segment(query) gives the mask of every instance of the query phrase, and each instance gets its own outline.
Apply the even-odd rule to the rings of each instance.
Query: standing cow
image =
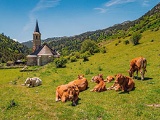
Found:
[[[130,61],[130,69],[128,70],[129,74],[130,77],[134,77],[134,72],[136,72],[138,78],[138,70],[140,72],[141,76],[141,80],[144,80],[144,75],[147,70],[146,71],[147,61],[146,59],[142,57],[137,57],[139,58],[135,58]]]

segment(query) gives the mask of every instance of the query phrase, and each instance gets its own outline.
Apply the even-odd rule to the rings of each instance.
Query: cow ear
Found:
[[[103,74],[99,74],[100,77],[103,77]]]
[[[125,77],[121,74],[120,73],[120,78],[124,78]]]
[[[118,74],[114,75],[116,78],[117,75]]]

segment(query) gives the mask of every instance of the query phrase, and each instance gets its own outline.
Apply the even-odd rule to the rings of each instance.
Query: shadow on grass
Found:
[[[119,92],[119,94],[128,94],[132,91],[134,91],[136,87],[135,87],[130,91]]]
[[[143,79],[145,80],[141,80],[141,77],[135,77],[136,80],[147,81],[148,80],[152,80],[154,78],[146,77]]]

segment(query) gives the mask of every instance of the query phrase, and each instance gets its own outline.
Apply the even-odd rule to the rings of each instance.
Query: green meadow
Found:
[[[106,41],[100,44],[106,45],[107,53],[97,53],[90,57],[89,56],[89,61],[85,62],[81,59],[76,62],[70,62],[66,64],[66,68],[56,68],[53,62],[41,67],[38,67],[38,71],[20,72],[21,68],[11,69],[0,69],[0,119],[3,120],[69,120],[160,120],[160,31],[152,32],[154,31],[147,31],[142,34],[142,37],[140,43],[134,47],[131,43],[126,45],[124,43],[125,40],[129,40],[129,38],[111,40],[110,42]],[[89,91],[97,84],[91,82],[91,77],[99,74],[103,74],[104,79],[109,75],[114,75],[118,73],[128,76],[129,63],[131,59],[140,56],[144,56],[147,60],[147,72],[145,75],[145,81],[134,79],[136,88],[128,94],[129,93],[125,93],[117,92],[113,90],[98,93]],[[76,79],[79,74],[84,74],[87,79],[89,83],[89,88],[85,91],[81,92],[79,95],[80,100],[78,101],[78,105],[73,107],[70,101],[68,101],[65,103],[59,102],[55,102],[55,93],[56,87],[62,84],[65,84],[72,80]],[[27,77],[35,77],[35,76],[40,78],[43,82],[41,86],[36,87],[32,88],[28,88],[22,85]],[[113,82],[109,83],[106,83],[106,87],[110,87],[113,83]],[[159,104],[159,106],[151,106],[155,104]]]

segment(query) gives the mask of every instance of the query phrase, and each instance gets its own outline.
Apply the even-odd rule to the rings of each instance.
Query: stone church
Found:
[[[27,55],[27,65],[32,66],[36,65],[41,66],[42,66],[50,62],[55,58],[60,57],[60,55],[57,51],[52,49],[52,48],[47,45],[49,44],[43,43],[45,44],[41,45],[41,35],[38,24],[38,21],[36,21],[36,24],[35,29],[33,33],[33,44],[32,53],[29,55]]]

